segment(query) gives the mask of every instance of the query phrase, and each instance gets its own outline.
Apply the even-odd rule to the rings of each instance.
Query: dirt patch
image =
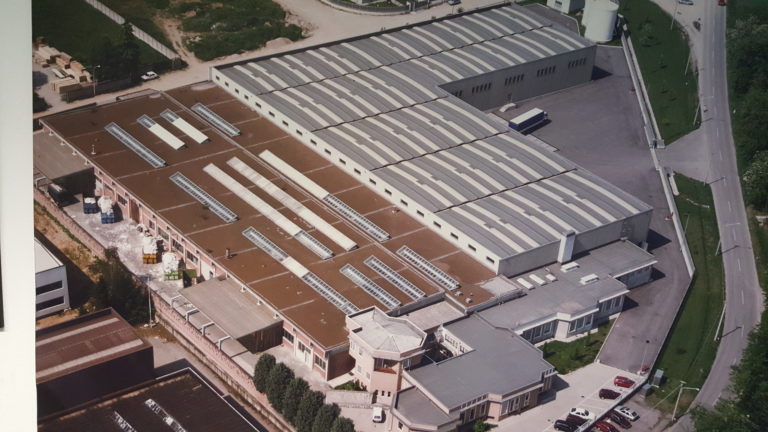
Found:
[[[68,309],[54,315],[48,316],[37,320],[36,325],[36,329],[46,328],[60,323],[68,321],[75,318],[79,316],[78,310],[74,309]]]
[[[41,206],[35,204],[34,215],[34,227],[40,233],[57,249],[62,253],[95,283],[97,276],[88,270],[88,266],[94,261],[95,257],[85,246],[78,241],[63,227]]]
[[[268,41],[265,46],[267,48],[277,48],[293,43],[290,39],[283,37],[279,38]]]

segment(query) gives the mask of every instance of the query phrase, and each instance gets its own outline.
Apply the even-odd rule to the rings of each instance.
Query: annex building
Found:
[[[427,400],[441,431],[491,413],[498,419],[536,405],[554,372],[532,343],[549,338],[569,339],[621,310],[624,293],[649,280],[653,257],[638,246],[646,239],[652,208],[566,159],[544,144],[509,130],[505,122],[480,110],[590,81],[596,45],[518,6],[502,5],[298,51],[211,68],[211,81],[162,92],[143,92],[113,103],[44,118],[44,132],[94,167],[95,195],[111,197],[122,217],[140,223],[197,274],[198,285],[182,289],[167,283],[154,294],[220,351],[250,374],[258,351],[280,344],[290,348],[305,365],[328,380],[353,370],[373,389],[397,406],[398,418],[412,430],[438,430],[396,401]],[[495,364],[467,373],[466,380],[481,382],[454,397],[453,390],[436,384],[443,371],[485,354],[518,356],[526,379],[505,381],[502,388],[482,374]],[[428,349],[451,350],[449,337],[470,347],[435,366],[421,360]],[[350,352],[350,339],[356,347],[368,344],[368,354]],[[393,336],[365,329],[391,325]]]

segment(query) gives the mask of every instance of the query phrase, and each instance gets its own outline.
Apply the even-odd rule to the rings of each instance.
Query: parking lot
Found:
[[[616,405],[620,405],[623,398],[627,397],[632,389],[625,389],[613,385],[613,379],[618,375],[626,376],[636,381],[635,386],[640,385],[641,377],[604,364],[594,363],[569,374],[559,376],[554,386],[559,390],[553,394],[550,400],[544,399],[540,405],[519,415],[510,417],[500,422],[498,427],[493,430],[500,432],[513,431],[524,431],[529,432],[544,431],[552,431],[554,421],[558,419],[564,419],[571,408],[578,407],[583,408],[595,413],[598,418],[608,412]],[[620,392],[621,396],[617,400],[600,399],[597,394],[601,388],[607,388]]]

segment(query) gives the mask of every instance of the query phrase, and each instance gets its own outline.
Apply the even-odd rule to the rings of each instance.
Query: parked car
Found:
[[[140,76],[143,81],[147,81],[159,78],[159,75],[152,71],[148,71],[148,72]]]
[[[614,380],[614,385],[621,387],[627,388],[631,388],[635,383],[635,381],[623,376],[616,376]]]
[[[565,421],[569,424],[577,428],[587,422],[587,420],[581,417],[576,416],[571,414],[570,414],[566,417]]]
[[[459,0],[448,0],[447,3],[452,6],[460,4],[462,2]]]
[[[625,406],[616,406],[615,411],[632,421],[637,421],[635,420],[639,419],[639,415],[633,410]]]
[[[575,426],[570,423],[566,422],[568,421],[558,419],[554,423],[554,429],[557,430],[567,432],[574,432],[577,428],[579,426]]]
[[[616,391],[608,389],[600,389],[599,392],[599,398],[602,399],[609,399],[613,400],[618,398],[620,395],[620,393]]]
[[[615,411],[611,411],[607,414],[609,419],[623,428],[628,429],[632,427],[631,422],[627,418]]]
[[[600,432],[619,432],[619,430],[614,426],[608,423],[604,422],[599,422],[595,424],[595,426]]]
[[[384,421],[384,417],[383,410],[381,407],[373,407],[372,417],[372,421],[376,423],[381,423]]]
[[[591,420],[595,419],[595,414],[583,408],[573,408],[570,410],[570,414],[575,416],[580,417],[586,420]]]
[[[692,5],[694,4],[693,0],[678,0],[676,1],[680,4],[688,5]]]
[[[718,0],[718,5],[721,6],[726,6],[727,3],[726,0]]]

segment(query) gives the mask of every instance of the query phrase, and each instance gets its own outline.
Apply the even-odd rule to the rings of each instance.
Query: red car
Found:
[[[603,388],[599,390],[599,398],[602,399],[609,399],[613,400],[617,399],[620,395],[620,393],[613,390]]]
[[[611,424],[603,422],[599,422],[594,425],[596,430],[600,431],[601,432],[619,432],[619,430]]]
[[[614,380],[614,385],[621,387],[627,388],[631,388],[635,383],[635,381],[623,376],[616,376]]]

